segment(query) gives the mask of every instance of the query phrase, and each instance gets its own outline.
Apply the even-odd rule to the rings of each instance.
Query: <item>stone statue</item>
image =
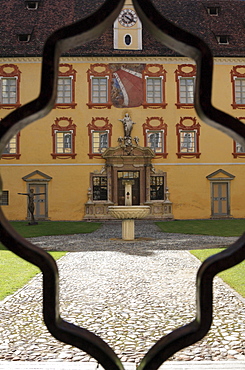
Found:
[[[118,119],[123,123],[124,129],[124,136],[127,137],[131,137],[131,133],[133,126],[133,124],[135,124],[131,119],[128,113],[126,113],[124,118],[122,119]]]
[[[38,195],[42,195],[46,193],[34,193],[34,189],[30,189],[30,193],[17,193],[20,195],[24,195],[28,196],[28,209],[31,215],[31,223],[30,221],[29,225],[35,225],[38,223],[35,221],[34,214],[34,208],[35,210],[34,203],[34,196]]]

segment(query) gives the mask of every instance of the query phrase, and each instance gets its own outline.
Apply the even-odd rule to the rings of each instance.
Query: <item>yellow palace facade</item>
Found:
[[[113,27],[112,35],[114,55],[65,55],[60,59],[57,100],[49,115],[31,124],[12,139],[6,147],[0,161],[0,169],[3,182],[2,209],[9,220],[22,220],[31,218],[27,208],[27,197],[17,193],[29,193],[32,188],[35,194],[35,219],[40,220],[99,220],[109,218],[107,207],[125,204],[124,179],[133,179],[133,204],[151,205],[150,219],[177,219],[244,218],[245,202],[245,148],[226,135],[208,126],[197,116],[193,104],[193,94],[195,86],[196,68],[192,60],[178,55],[131,54],[130,50],[137,51],[144,49],[144,36],[141,23],[131,4],[128,0]],[[1,91],[0,118],[38,96],[40,87],[41,57],[32,55],[6,56],[0,57],[0,75]],[[236,56],[232,54],[227,56],[214,56],[213,105],[245,122],[245,64],[242,55]],[[128,115],[134,124],[130,135],[131,143],[127,142],[123,121]],[[38,8],[29,12],[39,12],[41,8],[41,2],[37,2]],[[205,17],[212,17],[205,8]],[[117,50],[125,51],[121,56]]]

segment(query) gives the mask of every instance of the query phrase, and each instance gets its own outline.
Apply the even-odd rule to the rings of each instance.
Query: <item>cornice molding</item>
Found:
[[[122,61],[125,63],[136,63],[158,63],[173,64],[177,63],[179,64],[184,63],[195,64],[193,60],[187,57],[177,56],[172,57],[160,56],[109,56],[107,57],[103,56],[99,57],[81,56],[74,56],[70,57],[60,57],[60,63],[95,63],[99,61],[103,63],[111,63],[113,62],[122,63]],[[0,57],[0,64],[9,63],[41,63],[42,59],[41,57]],[[214,64],[219,64],[225,65],[227,64],[232,65],[241,64],[239,65],[245,64],[245,58],[241,57],[214,57]]]

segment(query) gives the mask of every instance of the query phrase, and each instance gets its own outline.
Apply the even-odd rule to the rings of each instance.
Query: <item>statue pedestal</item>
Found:
[[[38,225],[38,222],[34,221],[32,221],[28,223],[28,226]]]
[[[122,239],[125,240],[134,240],[134,235],[135,231],[134,224],[134,220],[132,219],[124,219],[126,220],[122,220]]]

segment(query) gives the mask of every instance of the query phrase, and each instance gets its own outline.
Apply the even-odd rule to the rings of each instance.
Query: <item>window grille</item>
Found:
[[[17,152],[17,137],[15,134],[14,137],[10,139],[10,140],[6,146],[3,152],[3,154],[16,154]]]
[[[147,87],[146,85],[147,91],[147,103],[161,103],[162,101],[162,82],[161,78],[147,78]]]
[[[105,370],[124,370],[123,364],[111,347],[97,335],[62,319],[59,313],[59,278],[57,265],[52,257],[48,253],[37,246],[19,236],[12,228],[0,211],[0,239],[7,248],[40,268],[43,273],[43,310],[44,320],[50,332],[56,339],[84,350],[99,362]],[[4,138],[9,129],[17,131],[20,124],[24,127],[34,120],[43,117],[49,110],[50,105],[54,102],[54,93],[53,89],[55,78],[54,70],[58,71],[58,61],[60,54],[71,48],[77,47],[79,43],[88,42],[100,36],[106,28],[111,26],[119,14],[124,2],[120,0],[116,1],[106,0],[93,16],[88,17],[86,21],[82,20],[74,25],[65,27],[51,35],[44,47],[42,90],[35,104],[30,103],[11,113],[3,119],[0,128],[0,138]],[[158,12],[149,0],[134,0],[134,6],[140,18],[144,19],[145,27],[166,46],[171,48],[178,52],[194,59],[198,65],[197,69],[200,76],[200,85],[197,93],[202,104],[197,105],[196,111],[203,120],[229,135],[234,139],[238,137],[245,140],[245,128],[242,122],[212,106],[212,70],[213,60],[209,49],[203,41],[170,23]],[[212,307],[213,301],[213,280],[215,275],[245,260],[245,234],[233,244],[223,251],[207,259],[202,265],[197,274],[197,298],[196,317],[189,323],[160,338],[156,344],[149,350],[138,367],[138,370],[156,370],[172,355],[183,348],[189,346],[203,338],[210,329],[213,313]]]
[[[245,78],[236,78],[235,81],[235,103],[238,104],[245,104]]]
[[[0,194],[0,205],[3,206],[9,205],[9,191],[2,191],[2,194]]]
[[[156,153],[162,153],[164,152],[163,143],[163,131],[149,131],[147,132],[148,146]]]
[[[72,133],[70,132],[64,132],[58,131],[56,134],[56,153],[72,153]]]
[[[93,199],[94,201],[99,200],[107,200],[107,177],[101,176],[99,177],[95,176],[92,178],[93,184]]]
[[[181,131],[180,134],[180,151],[183,152],[196,152],[196,135],[195,131],[191,131],[187,132],[185,131]]]
[[[164,200],[164,177],[162,176],[151,176],[150,179],[150,199],[153,200]]]
[[[68,104],[72,102],[72,78],[70,77],[59,77],[58,79],[57,104]]]
[[[95,131],[92,133],[93,147],[93,153],[102,153],[108,146],[108,132],[104,131],[100,131],[96,132]]]
[[[179,84],[180,88],[180,103],[185,104],[193,104],[194,100],[194,89],[195,79],[193,78],[180,78]]]
[[[97,78],[93,77],[92,80],[92,103],[107,103],[108,99],[107,90],[107,78]]]
[[[1,81],[1,104],[15,104],[17,101],[17,85],[16,78],[2,78]]]

